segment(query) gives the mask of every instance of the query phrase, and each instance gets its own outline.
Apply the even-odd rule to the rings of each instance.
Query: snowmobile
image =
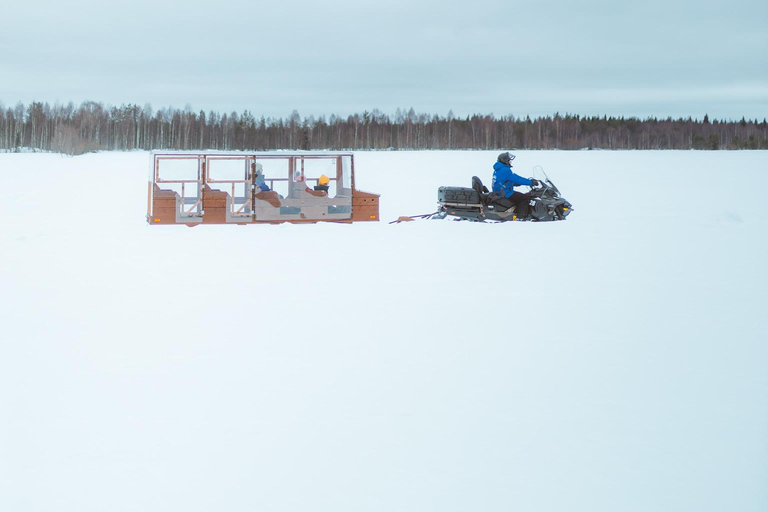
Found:
[[[456,187],[439,187],[438,192],[438,211],[431,217],[440,219],[450,216],[460,220],[479,221],[477,222],[493,221],[500,222],[518,220],[514,206],[508,206],[508,201],[503,200],[503,196],[489,191],[477,176],[472,176],[472,188]],[[546,178],[539,181],[539,187],[531,187],[528,220],[535,221],[546,221],[565,220],[572,210],[572,205],[560,195],[559,191],[540,166],[535,166],[534,173],[540,172]]]

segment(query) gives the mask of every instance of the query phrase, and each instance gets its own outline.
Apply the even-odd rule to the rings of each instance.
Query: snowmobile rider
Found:
[[[530,187],[539,186],[539,181],[533,178],[529,179],[524,178],[514,173],[511,168],[511,161],[516,157],[507,151],[498,155],[498,161],[493,165],[494,170],[492,182],[492,188],[493,192],[502,197],[498,201],[499,204],[508,208],[514,205],[518,219],[526,219],[528,216],[528,208],[530,199],[530,195],[514,191],[515,186],[525,185]]]

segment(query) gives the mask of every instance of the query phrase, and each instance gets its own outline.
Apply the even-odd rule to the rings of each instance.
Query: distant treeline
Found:
[[[418,113],[398,109],[392,117],[376,109],[344,117],[337,116],[301,117],[295,110],[289,118],[257,118],[247,110],[241,113],[194,112],[190,109],[161,108],[155,112],[151,106],[125,105],[114,107],[91,101],[76,106],[71,102],[65,105],[34,102],[29,105],[19,104],[12,108],[0,107],[0,150],[13,151],[23,148],[77,154],[98,150],[222,150],[319,149],[342,150],[390,149],[401,150],[436,149],[722,149],[768,149],[768,122],[755,119],[728,120],[680,118],[591,117],[567,114],[535,118],[476,114],[465,118]]]

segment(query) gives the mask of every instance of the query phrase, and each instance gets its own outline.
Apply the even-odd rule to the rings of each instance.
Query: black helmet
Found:
[[[506,165],[511,165],[511,161],[514,160],[515,156],[508,152],[503,152],[505,153],[501,153],[498,157],[498,161]]]

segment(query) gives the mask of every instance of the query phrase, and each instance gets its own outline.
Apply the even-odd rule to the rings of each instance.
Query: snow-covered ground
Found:
[[[768,509],[768,224],[764,194],[768,187],[768,152],[583,152],[517,152],[516,170],[527,177],[533,165],[541,164],[576,210],[566,222],[486,224],[447,221],[261,226],[146,226],[145,217],[149,156],[145,153],[103,153],[71,158],[48,154],[0,154],[4,199],[0,203],[0,498],[1,511],[268,511],[764,511]],[[497,152],[361,152],[356,155],[357,187],[381,194],[381,219],[433,212],[439,185],[468,186],[474,173],[488,183]]]

